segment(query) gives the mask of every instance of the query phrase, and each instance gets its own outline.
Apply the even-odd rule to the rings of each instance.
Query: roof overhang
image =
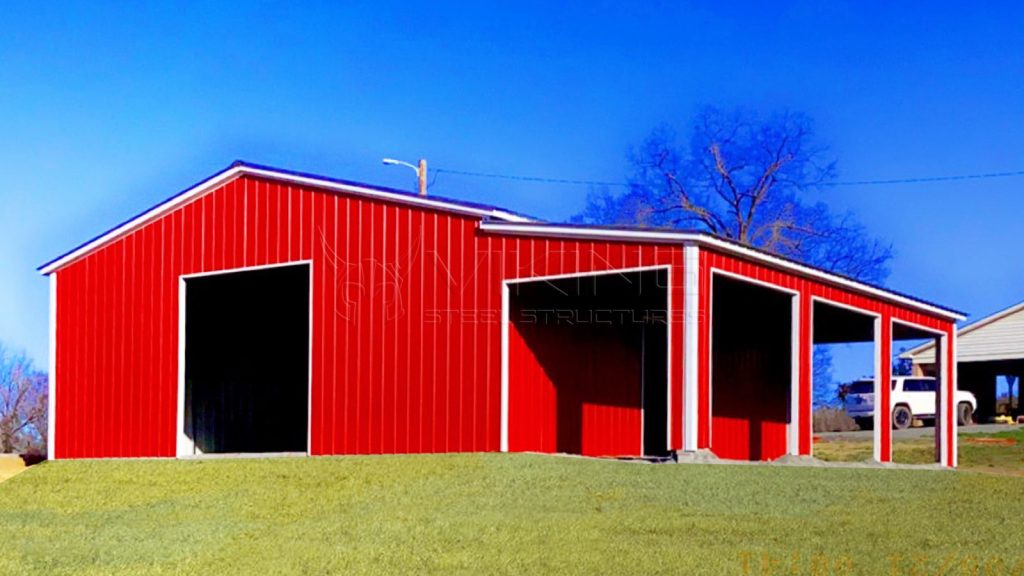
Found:
[[[137,215],[38,268],[41,274],[48,275],[87,254],[205,194],[212,191],[236,178],[245,175],[318,188],[340,193],[358,195],[393,202],[456,213],[511,222],[532,222],[530,218],[501,209],[484,207],[425,197],[388,189],[240,162],[236,162],[226,169],[175,195],[163,202]]]
[[[826,283],[952,321],[960,321],[966,318],[964,313],[926,302],[889,290],[859,281],[736,243],[702,232],[684,231],[628,229],[579,226],[569,226],[531,222],[531,223],[482,221],[480,225],[481,230],[504,234],[602,240],[677,243],[701,245]]]

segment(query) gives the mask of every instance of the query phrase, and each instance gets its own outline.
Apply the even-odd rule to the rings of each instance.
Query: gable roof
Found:
[[[967,361],[979,361],[1024,358],[1024,319],[1024,302],[1020,302],[961,327],[958,331],[958,358]],[[909,359],[919,363],[934,363],[934,342],[930,341],[899,354],[900,358]],[[1004,323],[1007,330],[995,330]],[[979,342],[971,342],[977,338]]]
[[[38,272],[48,275],[88,253],[200,196],[242,175],[265,178],[342,193],[362,196],[479,217],[481,230],[510,234],[579,237],[626,241],[653,241],[700,244],[871,296],[953,320],[961,320],[966,317],[961,312],[885,288],[817,268],[794,260],[735,242],[703,231],[689,230],[545,223],[519,213],[495,206],[434,196],[423,197],[411,192],[240,161],[236,161],[225,169],[129,219],[39,267]]]
[[[505,221],[532,222],[531,217],[495,206],[434,196],[423,197],[411,192],[384,187],[240,161],[235,161],[228,167],[150,208],[124,221],[37,268],[40,273],[47,275],[82,256],[196,198],[242,175],[261,177],[343,193],[375,198],[445,211]]]

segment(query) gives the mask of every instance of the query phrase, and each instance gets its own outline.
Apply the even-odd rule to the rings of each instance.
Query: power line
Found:
[[[436,169],[434,173],[442,173],[466,176],[486,178],[559,184],[586,185],[613,186],[628,187],[629,183],[571,179],[551,178],[532,176],[509,175],[505,174],[488,173],[443,169]]]
[[[1012,171],[940,176],[850,181],[843,181],[820,184],[824,186],[834,187],[849,186],[891,185],[952,181],[989,179],[1024,176],[1024,170]],[[443,169],[434,170],[435,174],[442,173],[473,177],[554,184],[583,185],[621,187],[630,187],[629,183],[578,179],[554,178],[530,176]]]
[[[1024,170],[1016,171],[983,173],[960,175],[889,179],[853,181],[827,183],[822,185],[829,186],[881,185],[922,183],[933,182],[986,179],[1024,176]]]

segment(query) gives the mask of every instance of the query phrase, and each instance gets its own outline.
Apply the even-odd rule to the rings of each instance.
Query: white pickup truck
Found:
[[[905,429],[910,427],[915,419],[923,420],[935,418],[937,379],[928,377],[899,376],[892,379],[892,389],[890,400],[893,427],[897,429]],[[853,417],[862,429],[869,429],[873,426],[874,408],[874,380],[864,379],[853,382],[845,387],[845,407],[849,416]],[[957,391],[955,395],[955,401],[958,424],[964,425],[973,423],[973,414],[977,406],[976,398],[971,392]]]

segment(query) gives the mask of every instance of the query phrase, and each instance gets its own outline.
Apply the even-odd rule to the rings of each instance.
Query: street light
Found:
[[[427,161],[424,159],[420,159],[418,166],[407,162],[391,158],[383,158],[382,163],[386,165],[395,165],[408,167],[416,172],[418,180],[419,195],[425,197],[427,194]]]

